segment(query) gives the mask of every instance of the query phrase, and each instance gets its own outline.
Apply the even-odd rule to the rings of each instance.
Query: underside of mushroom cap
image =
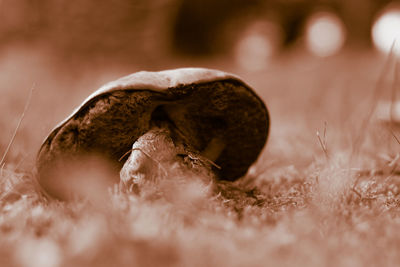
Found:
[[[139,72],[108,84],[101,88],[91,96],[69,117],[60,124],[47,138],[39,151],[37,163],[39,175],[46,175],[48,169],[67,158],[73,158],[81,155],[94,154],[100,155],[121,167],[123,163],[118,160],[131,149],[133,143],[153,126],[163,121],[169,121],[186,139],[187,145],[200,152],[206,150],[208,145],[215,139],[222,140],[224,147],[214,162],[222,168],[216,170],[220,179],[229,180],[234,180],[244,175],[251,164],[256,160],[268,137],[269,119],[268,112],[263,102],[251,89],[236,76],[219,71],[204,69],[196,69],[190,68],[159,72]]]

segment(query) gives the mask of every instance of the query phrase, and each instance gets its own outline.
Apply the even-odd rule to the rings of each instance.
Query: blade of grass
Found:
[[[391,134],[394,138],[398,144],[400,144],[400,140],[399,139],[396,135],[392,129],[391,127],[389,130]]]
[[[358,134],[354,140],[351,154],[349,160],[349,168],[351,168],[353,161],[359,153],[364,140],[366,136],[365,132],[366,132],[371,122],[371,119],[375,111],[378,104],[378,100],[379,100],[382,93],[382,88],[384,85],[384,81],[393,64],[394,61],[396,61],[396,57],[394,49],[395,47],[395,42],[393,42],[389,53],[386,59],[383,67],[374,88],[371,106],[364,120],[362,121],[360,129],[358,132]],[[354,182],[352,187],[354,188],[358,185],[360,178],[358,175]],[[392,92],[392,99],[394,95]]]
[[[390,70],[396,58],[394,47],[395,43],[393,43],[390,51],[377,81],[374,87],[372,98],[371,106],[367,113],[367,114],[361,124],[360,131],[359,129],[358,134],[354,140],[353,145],[352,152],[350,157],[349,162],[352,162],[354,158],[358,155],[366,135],[365,133],[371,123],[371,119],[375,111],[383,91],[382,88],[384,85],[384,81],[387,74]]]
[[[397,96],[397,88],[399,84],[400,79],[399,81],[400,61],[398,60],[396,60],[395,68],[394,73],[394,80],[392,84],[392,90],[390,108],[390,126],[392,127],[394,123],[394,117],[396,104]]]
[[[319,141],[319,143],[323,151],[327,161],[329,161],[329,157],[327,145],[327,123],[325,120],[324,124],[324,128],[323,137],[322,139],[319,130],[317,130],[316,134]]]
[[[4,166],[5,160],[8,153],[15,139],[16,135],[23,120],[27,110],[31,101],[31,99],[34,89],[35,85],[34,83],[30,89],[28,97],[23,111],[21,115],[17,125],[15,129],[11,139],[0,161],[0,166]]]

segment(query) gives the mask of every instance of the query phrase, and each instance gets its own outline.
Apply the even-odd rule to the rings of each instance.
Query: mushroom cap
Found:
[[[46,138],[39,151],[37,159],[39,178],[59,162],[79,156],[92,154],[101,155],[120,167],[124,164],[118,160],[130,150],[134,142],[151,128],[158,121],[168,120],[185,136],[192,147],[198,151],[203,151],[215,137],[223,141],[225,146],[215,163],[220,166],[219,179],[232,181],[244,175],[249,167],[257,158],[267,139],[269,127],[269,114],[263,102],[250,87],[237,76],[221,71],[202,68],[183,68],[156,72],[140,71],[104,85],[87,98],[73,113],[60,123]]]

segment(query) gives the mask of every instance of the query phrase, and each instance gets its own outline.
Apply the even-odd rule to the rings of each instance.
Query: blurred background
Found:
[[[81,1],[54,0],[0,0],[0,81],[2,96],[0,100],[2,137],[0,143],[0,153],[5,150],[20,117],[31,86],[35,88],[28,112],[9,158],[27,154],[31,158],[43,139],[55,124],[71,112],[87,95],[105,82],[139,70],[157,70],[176,67],[201,66],[221,69],[239,74],[265,99],[273,116],[292,115],[296,107],[292,98],[286,101],[287,93],[293,92],[300,109],[306,103],[312,117],[315,112],[314,105],[319,107],[324,104],[318,94],[307,94],[308,90],[315,92],[322,88],[329,94],[329,88],[333,87],[336,95],[342,96],[349,87],[368,87],[378,76],[385,55],[393,48],[394,53],[400,53],[400,42],[394,42],[400,35],[400,2],[387,0],[148,0]],[[333,78],[337,79],[341,74],[346,83],[331,83]],[[355,86],[351,84],[353,77],[363,77]],[[322,112],[320,116],[330,117]],[[339,88],[345,88],[341,94]]]
[[[207,57],[225,56],[232,59],[242,67],[254,68],[263,68],[269,57],[300,47],[317,56],[331,56],[346,47],[366,48],[373,44],[380,49],[390,46],[394,39],[395,31],[399,31],[400,9],[400,2],[385,0],[246,0],[130,0],[100,1],[88,0],[78,3],[65,0],[52,1],[48,0],[35,1],[31,0],[1,0],[0,5],[1,22],[0,26],[1,48],[18,45],[22,45],[31,48],[39,47],[58,57],[62,61],[72,61],[103,62],[123,64],[143,64],[151,67],[173,56],[202,58]]]

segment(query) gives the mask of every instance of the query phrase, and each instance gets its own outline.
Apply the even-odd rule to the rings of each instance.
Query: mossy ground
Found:
[[[214,187],[190,177],[172,177],[145,188],[140,196],[127,195],[112,187],[109,193],[88,201],[66,203],[47,201],[39,195],[33,181],[33,161],[40,142],[54,125],[93,90],[104,82],[127,73],[126,69],[85,69],[79,74],[52,68],[54,63],[19,52],[12,57],[2,54],[1,90],[3,94],[1,123],[2,129],[0,145],[4,151],[21,112],[29,89],[34,81],[36,86],[29,112],[1,169],[0,232],[0,266],[398,266],[400,262],[398,250],[400,243],[400,178],[396,171],[400,146],[395,137],[400,134],[394,124],[388,126],[374,119],[373,110],[378,101],[391,98],[392,88],[400,87],[393,77],[394,63],[385,68],[386,60],[370,52],[350,53],[324,60],[318,60],[302,55],[281,58],[268,69],[258,73],[247,73],[222,64],[206,66],[236,72],[255,88],[271,110],[271,134],[267,145],[258,161],[249,171],[247,176],[234,183],[220,183]]]

